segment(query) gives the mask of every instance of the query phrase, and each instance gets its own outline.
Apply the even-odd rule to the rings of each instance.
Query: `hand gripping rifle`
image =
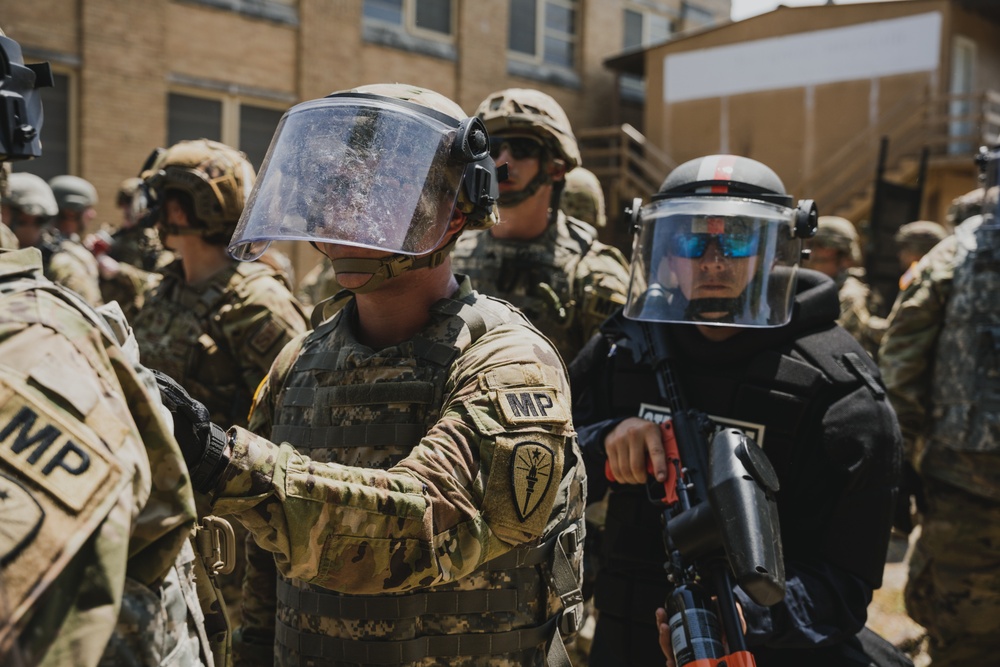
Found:
[[[784,569],[775,496],[779,481],[766,455],[737,428],[725,428],[712,435],[715,429],[706,414],[687,408],[671,368],[665,339],[656,335],[648,323],[638,321],[660,390],[671,410],[671,422],[660,425],[669,471],[662,488],[653,481],[646,488],[652,502],[664,507],[662,515],[664,545],[669,558],[664,567],[674,588],[666,601],[672,644],[677,667],[748,667],[756,664],[746,645],[733,591],[734,580],[754,602],[768,607],[784,599]],[[728,651],[724,648],[723,635],[728,643]]]

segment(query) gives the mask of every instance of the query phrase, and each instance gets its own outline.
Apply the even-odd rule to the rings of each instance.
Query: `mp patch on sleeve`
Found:
[[[109,454],[100,450],[100,445],[76,430],[67,418],[62,418],[54,411],[40,403],[26,400],[24,396],[11,392],[0,406],[0,458],[50,494],[58,501],[74,512],[79,512],[95,495],[102,495],[97,491],[113,477],[118,478],[117,470],[108,458]]]
[[[559,400],[555,389],[544,387],[519,387],[497,390],[497,403],[506,422],[513,425],[524,424],[559,423],[569,421],[569,416]]]

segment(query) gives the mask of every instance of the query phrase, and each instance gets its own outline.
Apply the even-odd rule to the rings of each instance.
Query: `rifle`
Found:
[[[755,603],[770,607],[783,599],[785,590],[784,570],[775,497],[779,479],[764,452],[739,429],[728,428],[717,431],[706,414],[688,408],[671,369],[665,338],[656,336],[648,322],[636,322],[642,330],[644,341],[661,394],[671,409],[671,423],[660,424],[669,471],[661,492],[654,479],[646,487],[651,502],[662,507],[663,540],[668,559],[664,566],[673,589],[665,602],[677,667],[712,667],[725,664],[729,667],[749,667],[756,664],[746,645],[733,591],[734,580]],[[605,474],[614,482],[608,466]],[[724,649],[723,635],[729,645]]]

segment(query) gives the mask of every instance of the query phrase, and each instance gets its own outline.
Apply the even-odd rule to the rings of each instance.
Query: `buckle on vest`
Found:
[[[229,574],[234,570],[236,563],[236,543],[234,531],[230,523],[226,520],[216,516],[206,516],[196,525],[195,544],[209,575],[214,576],[218,574]]]
[[[568,637],[578,632],[582,625],[583,607],[582,603],[563,609],[559,619],[559,631],[562,636]]]

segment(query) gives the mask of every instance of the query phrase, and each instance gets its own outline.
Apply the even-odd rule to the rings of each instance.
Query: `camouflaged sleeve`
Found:
[[[869,298],[870,292],[868,286],[856,278],[849,276],[839,291],[840,307],[840,316],[836,322],[849,332],[873,358],[877,355],[879,343],[884,332],[885,325],[883,319],[872,315],[869,309]]]
[[[234,427],[230,462],[217,487],[215,510],[237,516],[251,531],[259,544],[274,553],[277,567],[285,575],[345,593],[370,594],[406,590],[456,580],[515,546],[536,540],[543,534],[555,501],[567,451],[573,442],[568,385],[561,359],[544,339],[526,326],[503,325],[490,330],[453,363],[442,416],[408,456],[387,471],[316,462],[297,453],[289,444],[279,445]]]
[[[914,444],[923,433],[925,422],[925,410],[930,394],[931,371],[936,342],[942,327],[946,303],[951,289],[957,245],[955,237],[949,237],[924,257],[919,264],[916,279],[898,295],[888,320],[888,326],[879,351],[879,365],[890,401],[896,413],[904,439],[907,457],[915,458]]]
[[[272,276],[254,277],[249,283],[248,296],[219,312],[220,328],[229,348],[239,360],[245,385],[250,394],[254,393],[269,370],[274,359],[284,346],[296,336],[309,328],[301,308],[286,287]]]
[[[98,273],[95,260],[93,265],[83,259],[81,254],[64,250],[53,254],[47,268],[46,275],[54,282],[72,290],[81,296],[89,304],[96,307],[102,304],[102,300],[98,277]],[[83,252],[89,252],[82,248]]]
[[[575,298],[578,305],[578,324],[584,344],[591,338],[601,324],[616,310],[625,303],[629,281],[628,264],[621,252],[616,248],[595,242],[591,250],[579,263],[575,282],[577,293]],[[565,359],[567,365],[573,359]]]

